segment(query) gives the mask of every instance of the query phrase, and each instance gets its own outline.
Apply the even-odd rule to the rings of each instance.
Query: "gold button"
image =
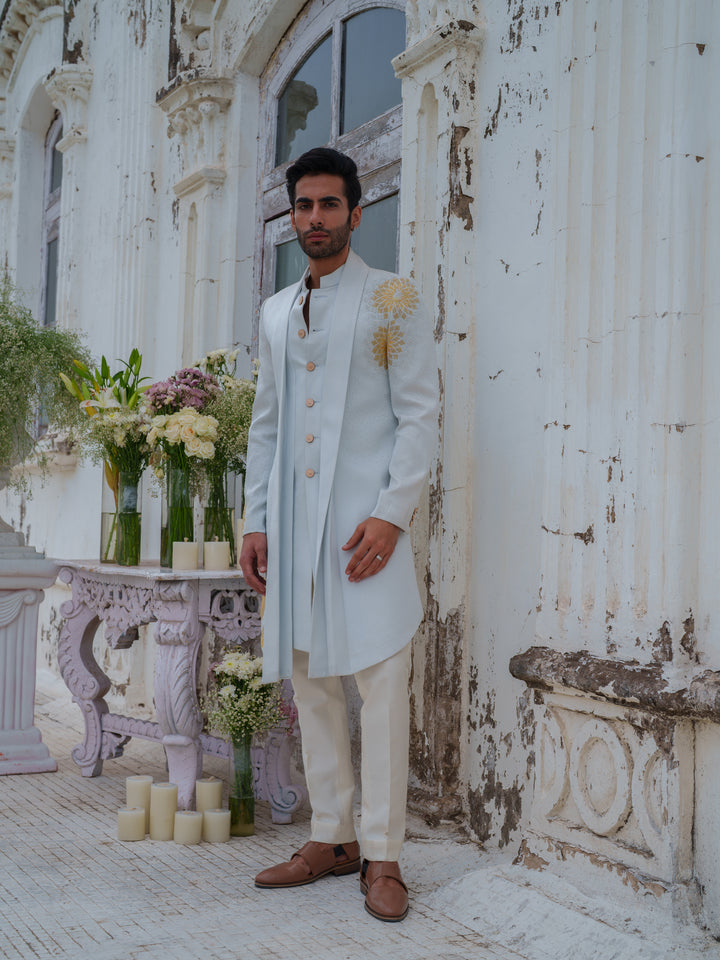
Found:
[[[305,402],[308,408],[313,407],[315,402],[312,398],[308,398]]]
[[[305,438],[305,439],[307,443],[311,443],[313,442],[315,438],[313,434],[307,434]]]
[[[311,372],[314,370],[316,365],[311,361],[309,361],[306,365],[306,369]]]
[[[302,339],[306,337],[306,333],[305,329],[299,329],[298,332],[298,337]]]
[[[306,477],[311,478],[315,475],[315,471],[311,468],[309,468],[305,471]]]

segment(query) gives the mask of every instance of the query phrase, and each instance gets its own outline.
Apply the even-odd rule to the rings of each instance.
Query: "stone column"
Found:
[[[60,261],[58,272],[57,322],[60,328],[75,328],[79,326],[77,289],[83,256],[81,229],[82,225],[82,199],[85,193],[84,186],[85,147],[87,140],[87,109],[93,70],[84,64],[65,64],[51,73],[45,84],[49,96],[63,118],[63,136],[56,146],[63,155],[63,181],[61,195]]]
[[[411,775],[421,791],[417,798],[424,808],[431,802],[442,817],[459,811],[460,735],[463,700],[461,680],[470,552],[471,527],[467,522],[472,500],[472,424],[474,348],[473,283],[474,244],[471,181],[477,142],[477,123],[474,117],[473,79],[482,42],[483,27],[437,9],[435,19],[418,16],[416,3],[408,6],[408,48],[393,61],[396,74],[402,81],[404,122],[403,127],[401,273],[414,277],[435,318],[438,376],[442,403],[438,455],[432,469],[428,498],[420,507],[414,523],[414,541],[418,559],[424,563],[426,620],[416,639],[413,654],[411,740]],[[467,264],[467,269],[455,272],[453,264]],[[422,34],[421,23],[430,29]]]
[[[226,240],[219,226],[225,223],[226,137],[226,120],[233,93],[233,83],[229,78],[206,76],[184,80],[158,95],[158,104],[167,115],[169,136],[180,139],[184,176],[173,186],[179,202],[179,220],[181,225],[180,274],[183,279],[179,297],[180,309],[179,328],[183,331],[182,363],[189,366],[208,350],[231,342],[233,330],[218,330],[218,296],[221,262],[227,255]]]
[[[43,589],[55,583],[57,568],[54,563],[24,544],[23,536],[0,521],[0,775],[7,774],[50,772],[57,770],[57,764],[41,741],[40,731],[34,726],[34,710],[38,606],[44,596]]]

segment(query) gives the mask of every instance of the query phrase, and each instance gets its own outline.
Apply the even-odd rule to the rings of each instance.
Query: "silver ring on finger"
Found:
[[[376,555],[375,559],[381,562],[383,561],[383,558],[380,554]]]

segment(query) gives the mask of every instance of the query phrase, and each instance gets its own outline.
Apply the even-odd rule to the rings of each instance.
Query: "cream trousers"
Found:
[[[403,649],[391,657],[354,675],[363,703],[360,716],[362,745],[361,778],[362,799],[361,842],[362,856],[369,860],[398,860],[405,831],[409,741],[409,702],[410,642]],[[355,783],[350,756],[350,743],[346,703],[341,679],[337,677],[307,678],[309,654],[294,650],[292,680],[302,737],[302,750],[308,789],[312,808],[311,840],[335,844],[356,840],[352,808]]]

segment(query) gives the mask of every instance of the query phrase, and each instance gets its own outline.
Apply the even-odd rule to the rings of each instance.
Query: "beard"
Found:
[[[342,251],[348,244],[351,231],[351,219],[349,215],[346,224],[330,230],[308,230],[303,233],[296,228],[296,233],[299,244],[304,253],[311,259],[322,259],[334,256]],[[312,234],[319,232],[326,234],[324,241],[312,241],[308,239]]]

